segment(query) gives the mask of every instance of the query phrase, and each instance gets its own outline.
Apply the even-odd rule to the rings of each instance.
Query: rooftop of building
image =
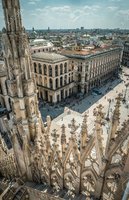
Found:
[[[38,52],[40,53],[36,53],[32,55],[32,59],[34,60],[38,60],[44,62],[54,63],[64,61],[68,59],[68,58],[62,55],[54,53]]]
[[[32,40],[30,43],[31,48],[42,46],[47,47],[52,47],[53,45],[53,43],[44,39],[34,39],[36,40]]]
[[[120,48],[120,46],[115,46],[117,45],[113,46],[114,45],[110,46],[106,46],[100,47],[93,49],[84,49],[86,48],[79,50],[65,50],[65,49],[61,51],[61,54],[69,57],[73,57],[71,56],[78,58],[82,57],[83,58],[92,56],[98,54],[102,53],[118,48]]]
[[[127,46],[129,46],[129,41],[126,41],[125,44]]]

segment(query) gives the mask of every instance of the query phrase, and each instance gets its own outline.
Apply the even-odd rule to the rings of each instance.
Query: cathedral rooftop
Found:
[[[53,53],[39,52],[40,53],[36,53],[32,55],[32,59],[34,60],[38,60],[42,62],[46,62],[53,63],[64,61],[68,59],[68,58],[64,56],[59,54]]]

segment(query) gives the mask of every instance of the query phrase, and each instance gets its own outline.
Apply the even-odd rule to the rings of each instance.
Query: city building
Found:
[[[120,68],[121,60],[122,49],[119,47],[115,47],[111,46],[111,47],[98,48],[91,50],[83,49],[78,51],[74,50],[74,51],[63,50],[61,53],[66,56],[70,59],[70,64],[73,66],[75,75],[73,76],[75,77],[74,81],[75,85],[75,90],[74,88],[75,93],[81,92],[84,93],[88,93],[93,90],[92,89],[96,87],[100,87],[102,85],[107,81],[118,76],[119,68]]]
[[[69,63],[69,59],[66,57],[59,54],[53,53],[49,53],[39,52],[41,53],[36,53],[32,55],[33,63],[34,70],[36,78],[36,82],[38,87],[38,97],[44,99],[44,100],[52,103],[56,103],[66,98],[71,95],[72,95],[73,91],[74,84],[73,79],[74,74],[73,73],[73,68]]]
[[[63,56],[59,54],[51,53],[37,53],[32,55],[34,70],[36,77],[36,81],[38,88],[38,97],[43,99],[48,102],[55,103],[60,101],[66,98],[71,95],[80,93],[87,94],[92,91],[92,89],[96,87],[100,87],[104,84],[109,80],[116,78],[118,75],[121,62],[121,58],[122,50],[120,47],[112,46],[111,47],[107,47],[95,49],[83,49],[79,50],[77,49],[69,51],[70,50],[63,50],[61,53],[66,56]]]
[[[102,105],[98,105],[93,111],[94,121],[94,128],[89,135],[88,113],[84,114],[82,123],[78,126],[75,120],[69,121],[70,135],[68,139],[64,120],[58,134],[55,128],[51,133],[51,120],[49,116],[47,119],[47,127],[44,126],[38,106],[36,81],[34,72],[32,68],[32,62],[27,35],[21,21],[20,6],[19,0],[2,0],[5,19],[6,29],[4,27],[2,36],[3,44],[3,53],[5,65],[7,72],[7,80],[6,82],[7,92],[2,81],[2,93],[6,95],[5,90],[10,98],[10,102],[12,110],[10,119],[4,121],[6,125],[6,130],[11,140],[12,146],[11,151],[0,134],[0,198],[3,200],[15,199],[26,200],[57,200],[78,199],[82,200],[86,199],[121,200],[124,193],[127,197],[128,192],[129,172],[129,121],[128,117],[120,122],[122,98],[119,94],[115,100],[115,104],[110,121],[110,127],[107,133],[103,124],[106,120]],[[76,135],[76,130],[80,128],[80,135]],[[67,118],[71,113],[66,112]],[[106,132],[107,137],[104,137]]]
[[[53,50],[53,46],[54,46],[52,42],[50,42],[44,39],[36,39],[31,41],[30,42],[30,50],[33,55],[33,53],[44,52],[51,52]]]
[[[124,45],[123,55],[122,60],[122,64],[125,66],[129,67],[129,42],[125,42]]]

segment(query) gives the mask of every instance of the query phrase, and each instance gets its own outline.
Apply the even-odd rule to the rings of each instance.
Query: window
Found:
[[[68,84],[67,83],[67,75],[65,75],[64,80],[64,85]]]
[[[39,74],[42,74],[42,67],[40,63],[38,64],[39,68]]]
[[[70,75],[69,77],[69,84],[71,82]]]
[[[56,90],[59,86],[58,77],[56,80]]]
[[[49,86],[52,90],[53,88],[53,80],[51,79],[49,79]]]
[[[58,76],[58,65],[56,65],[55,68],[55,76]]]
[[[44,75],[47,75],[47,67],[44,63],[43,67],[44,71]]]
[[[60,85],[62,88],[63,84],[63,77],[61,77],[60,80]]]
[[[67,73],[67,63],[65,63],[64,68],[64,73]]]
[[[60,64],[60,75],[63,74],[63,64]]]
[[[34,63],[34,73],[38,73],[37,72],[36,66],[37,67],[36,63]]]
[[[40,76],[39,79],[39,84],[42,85],[42,76]]]
[[[49,76],[52,77],[52,66],[50,65],[48,66],[49,70]]]

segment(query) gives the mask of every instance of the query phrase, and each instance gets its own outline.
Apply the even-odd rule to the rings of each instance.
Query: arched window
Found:
[[[42,76],[40,76],[39,79],[39,84],[42,85]]]
[[[38,84],[38,80],[37,75],[35,75],[36,81],[37,85]]]
[[[64,86],[63,85],[63,77],[60,77],[60,87]]]
[[[69,76],[69,84],[70,82],[71,79],[70,78],[70,73]]]
[[[42,67],[40,63],[38,64],[39,70],[39,74],[42,74]]]
[[[79,69],[80,72],[82,72],[82,64]]]
[[[49,86],[52,90],[53,88],[53,80],[51,79],[49,79]]]
[[[45,76],[44,81],[44,86],[47,87],[47,78]]]
[[[55,86],[56,84],[56,90],[59,86],[58,78],[56,80]]]
[[[34,73],[37,73],[37,65],[38,64],[34,63]]]
[[[50,65],[48,66],[49,70],[49,76],[52,77],[52,66]]]
[[[63,74],[63,64],[60,64],[60,75]]]
[[[64,73],[67,73],[67,63],[65,63],[64,66]]]
[[[67,83],[67,75],[65,75],[64,80],[64,85],[68,84]]]
[[[55,68],[55,76],[58,76],[58,65],[56,65]]]
[[[69,75],[69,84],[71,82],[70,77]]]
[[[40,52],[40,49],[37,51]]]
[[[43,67],[44,71],[44,75],[47,75],[47,67],[44,63]]]

